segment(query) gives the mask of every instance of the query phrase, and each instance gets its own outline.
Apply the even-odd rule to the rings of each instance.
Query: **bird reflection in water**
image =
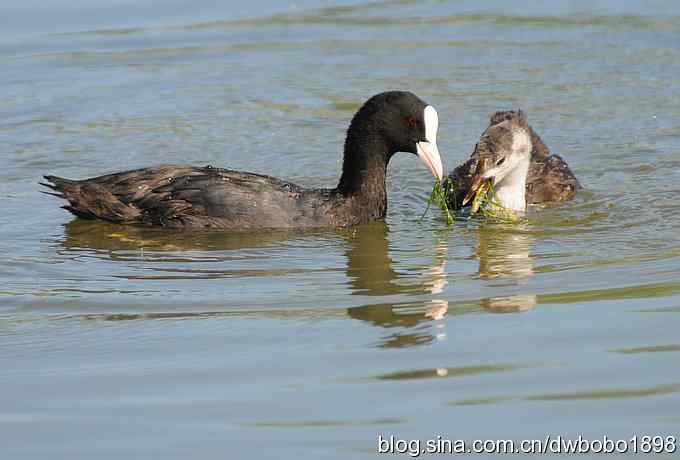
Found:
[[[75,219],[65,225],[65,237],[60,246],[68,250],[87,249],[94,249],[100,251],[140,251],[140,256],[145,249],[159,252],[190,251],[220,251],[264,247],[284,241],[292,236],[292,232],[279,231],[275,232],[244,232],[236,233],[214,232],[183,232],[134,226],[113,224],[96,220]]]
[[[425,275],[425,279],[415,283],[406,275],[401,275],[393,269],[393,262],[389,255],[389,242],[387,225],[383,222],[377,222],[359,227],[347,233],[347,273],[354,295],[399,297],[402,301],[371,304],[348,308],[350,317],[366,321],[376,326],[396,330],[381,339],[380,346],[389,347],[402,347],[422,344],[446,338],[445,323],[440,320],[448,313],[448,301],[444,299],[430,299],[429,295],[442,293],[447,283],[445,271],[448,233],[444,235],[435,245],[434,265],[420,270]],[[427,300],[403,300],[405,296],[417,296],[427,294]]]
[[[335,231],[339,241],[346,249],[347,262],[346,273],[353,295],[376,297],[400,298],[399,302],[377,303],[347,309],[349,316],[382,327],[401,331],[383,338],[382,346],[409,346],[446,338],[441,319],[447,314],[448,300],[431,298],[433,294],[441,293],[447,284],[445,269],[447,234],[435,246],[434,265],[427,267],[414,267],[408,276],[397,273],[389,256],[388,228],[384,222],[376,222],[351,229]],[[182,267],[180,274],[172,272],[172,280],[178,276],[219,278],[225,276],[245,276],[248,270],[233,268],[231,262],[244,257],[229,252],[278,245],[295,238],[309,236],[313,232],[253,232],[249,233],[181,232],[117,225],[99,221],[76,219],[66,225],[64,238],[60,241],[59,250],[72,257],[84,252],[94,256],[118,261],[143,260],[148,261],[225,262],[224,268],[208,270]],[[276,276],[280,270],[257,270],[257,276]],[[168,268],[155,266],[152,275],[157,280]],[[422,274],[426,277],[414,284],[412,278]],[[135,279],[142,278],[138,273]]]
[[[482,280],[505,279],[512,279],[522,283],[534,275],[534,266],[531,254],[532,242],[527,223],[483,223],[478,230],[478,241],[476,255],[479,260],[479,275]],[[537,298],[535,294],[521,294],[483,299],[481,303],[485,310],[495,313],[507,313],[527,311],[533,309],[537,304]]]
[[[381,301],[347,309],[349,316],[391,331],[381,339],[379,345],[387,347],[403,347],[428,343],[446,338],[444,316],[452,314],[448,300],[434,297],[443,293],[447,285],[446,264],[450,232],[444,232],[435,242],[431,265],[410,267],[400,272],[396,271],[389,253],[389,232],[386,224],[380,221],[350,229],[337,231],[337,235],[344,244],[347,260],[346,273],[353,296],[382,297]],[[100,222],[77,219],[67,224],[65,237],[60,245],[64,251],[96,250],[101,256],[112,260],[136,258],[160,259],[177,257],[177,251],[198,251],[192,254],[191,259],[229,262],[234,256],[222,251],[273,246],[302,235],[290,232],[220,233],[173,232],[128,226],[124,227]],[[492,224],[479,226],[477,252],[480,278],[487,280],[503,278],[523,281],[533,275],[530,234],[515,223],[505,229]],[[467,301],[456,301],[454,315],[476,312],[483,308],[492,312],[516,312],[531,309],[536,305],[536,297],[532,295],[518,295]],[[260,270],[257,276],[268,276],[269,270]],[[242,276],[243,269],[233,275]]]

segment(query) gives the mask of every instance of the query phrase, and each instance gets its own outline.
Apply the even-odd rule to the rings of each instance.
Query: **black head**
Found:
[[[383,155],[386,163],[395,152],[409,152],[417,155],[437,178],[442,178],[442,165],[436,142],[438,126],[438,118],[436,110],[412,93],[403,91],[389,91],[372,96],[356,113],[350,125],[348,132],[347,143],[355,143],[357,139],[372,140],[379,140],[385,148],[380,152],[365,152],[366,154]],[[351,146],[355,151],[357,146]],[[348,150],[346,144],[346,155]]]

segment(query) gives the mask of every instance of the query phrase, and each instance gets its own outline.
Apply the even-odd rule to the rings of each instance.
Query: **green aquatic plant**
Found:
[[[504,207],[499,200],[494,187],[493,179],[486,179],[476,192],[471,204],[470,214],[473,215],[479,212],[482,216],[496,220],[516,222],[520,217],[513,211]]]
[[[470,216],[478,213],[482,216],[486,218],[502,221],[516,222],[519,218],[515,212],[502,206],[494,188],[493,179],[487,179],[477,190],[471,202]],[[455,199],[456,184],[450,177],[446,177],[441,181],[435,181],[432,191],[428,199],[426,208],[420,219],[422,220],[429,210],[432,204],[436,204],[441,210],[445,218],[447,225],[451,225],[456,221],[453,213],[449,207],[449,203]]]
[[[447,225],[452,225],[455,220],[453,214],[449,208],[449,197],[453,196],[456,188],[455,184],[451,178],[447,176],[441,181],[435,181],[432,191],[428,199],[426,209],[421,218],[422,219],[427,213],[432,204],[435,203],[440,208],[446,219]]]

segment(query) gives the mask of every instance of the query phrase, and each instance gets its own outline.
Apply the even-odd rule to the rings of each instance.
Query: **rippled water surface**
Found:
[[[239,7],[198,2],[28,2],[1,7],[0,54],[0,435],[4,458],[367,458],[375,455],[378,434],[407,438],[520,439],[552,435],[627,438],[635,434],[680,435],[680,104],[680,6],[672,1],[509,2],[433,1],[331,2],[258,0]],[[37,183],[44,172],[75,178],[160,163],[210,164],[272,174],[309,186],[333,186],[338,179],[344,131],[355,109],[372,93],[395,88],[410,89],[439,109],[440,145],[447,171],[469,154],[493,110],[521,107],[551,149],[565,157],[587,190],[565,206],[531,210],[526,221],[515,225],[462,219],[449,229],[435,212],[420,219],[431,184],[429,174],[411,155],[399,154],[390,167],[387,221],[340,231],[227,235],[170,233],[73,219],[55,198],[40,194]]]

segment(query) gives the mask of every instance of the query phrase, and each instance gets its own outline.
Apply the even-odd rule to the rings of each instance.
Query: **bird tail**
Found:
[[[71,180],[51,175],[46,175],[42,177],[48,182],[40,182],[40,186],[41,185],[48,188],[53,192],[41,190],[41,193],[43,193],[54,196],[64,199],[67,199],[66,194],[68,189],[74,188],[76,181]]]
[[[70,204],[62,206],[63,209],[67,210],[77,216],[90,219],[97,217],[92,213],[80,208],[77,204],[77,197],[79,189],[78,181],[73,180],[51,175],[46,175],[42,177],[48,182],[40,182],[41,185],[51,190],[49,191],[41,190],[41,193],[54,196],[58,198],[67,200]]]
[[[97,178],[78,181],[49,175],[43,177],[48,181],[39,183],[51,190],[42,192],[68,201],[68,204],[61,207],[79,217],[90,219],[98,218],[112,222],[137,222],[141,214],[140,210],[133,205],[123,201],[107,187],[99,183]]]

